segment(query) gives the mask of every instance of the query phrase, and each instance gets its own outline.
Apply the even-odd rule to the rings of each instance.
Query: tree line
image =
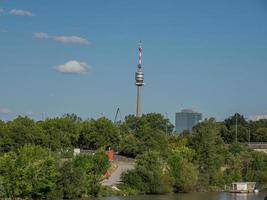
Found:
[[[267,120],[253,121],[247,121],[241,114],[236,114],[221,122],[217,122],[213,119],[207,119],[195,126],[192,133],[185,131],[181,133],[174,133],[174,127],[170,121],[158,113],[150,113],[138,118],[132,115],[126,116],[124,121],[115,123],[105,117],[83,120],[75,114],[67,114],[61,117],[47,119],[40,121],[35,121],[27,117],[20,116],[11,121],[0,121],[0,197],[9,198],[46,198],[53,199],[103,195],[108,189],[99,184],[110,165],[104,150],[111,148],[119,153],[136,159],[135,169],[129,171],[122,176],[121,193],[138,194],[136,193],[153,194],[175,192],[204,191],[209,190],[220,190],[234,181],[256,181],[261,188],[267,185],[267,155],[250,149],[247,145],[241,143],[252,142],[267,142]],[[89,155],[73,156],[73,148],[83,148],[97,150],[97,154]]]

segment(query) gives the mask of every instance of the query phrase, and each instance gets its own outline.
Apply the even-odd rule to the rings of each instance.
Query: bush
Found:
[[[149,151],[149,152],[144,153],[142,156],[138,157],[136,164],[136,168],[127,172],[123,174],[122,178],[122,182],[127,186],[139,191],[139,192],[149,194],[161,194],[170,192],[172,189],[171,184],[172,186],[172,180],[168,173],[164,170],[164,166],[158,152]]]
[[[109,162],[107,157],[103,151],[99,151],[94,155],[83,155],[68,159],[62,159],[53,154],[47,149],[39,146],[31,145],[27,145],[17,150],[17,152],[8,152],[0,156],[0,197],[5,198],[13,198],[20,197],[18,198],[45,199],[61,199],[59,198],[70,199],[77,198],[88,195],[97,196],[100,190],[100,179],[109,166]]]

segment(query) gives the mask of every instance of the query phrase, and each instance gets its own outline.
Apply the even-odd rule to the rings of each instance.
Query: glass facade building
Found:
[[[182,131],[187,130],[191,132],[193,127],[194,126],[199,123],[199,122],[202,118],[202,114],[200,113],[194,112],[194,111],[189,109],[185,109],[180,112],[177,112],[175,115],[175,129],[178,133],[182,133]]]

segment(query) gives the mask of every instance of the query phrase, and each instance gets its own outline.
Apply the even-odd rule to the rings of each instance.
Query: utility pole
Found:
[[[235,114],[236,123],[235,124],[235,137],[237,143],[237,114]]]
[[[250,133],[250,129],[249,127],[248,132],[249,136],[248,134],[249,146],[250,144],[250,139],[251,141],[250,137],[251,137]]]
[[[45,117],[45,112],[43,112],[41,113],[42,117],[42,121],[44,121]]]
[[[168,132],[168,113],[166,111],[165,115],[166,113],[166,131],[165,129],[166,132],[166,136]]]

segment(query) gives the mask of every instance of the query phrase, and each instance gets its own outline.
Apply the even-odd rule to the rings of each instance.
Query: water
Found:
[[[197,193],[183,194],[163,195],[148,195],[124,197],[111,197],[103,198],[100,200],[263,200],[267,196],[267,192],[261,192],[257,194],[235,194],[223,192],[213,193],[206,192],[208,193]]]

